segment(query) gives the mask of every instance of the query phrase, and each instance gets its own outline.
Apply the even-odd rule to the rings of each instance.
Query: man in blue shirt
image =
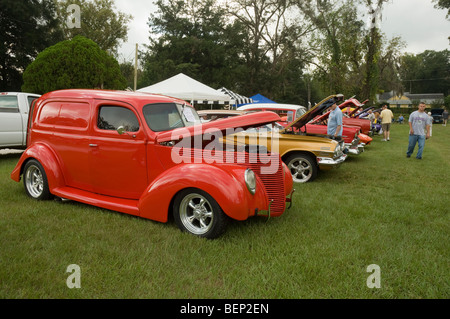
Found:
[[[334,103],[331,107],[332,112],[331,110],[328,120],[327,130],[327,134],[335,137],[342,136],[343,130],[343,115],[341,110],[337,105],[337,103]]]

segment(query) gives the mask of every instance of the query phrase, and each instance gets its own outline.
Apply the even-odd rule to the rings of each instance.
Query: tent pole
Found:
[[[137,63],[138,55],[138,43],[136,43],[135,58],[134,75],[134,91],[136,91],[137,87],[137,65],[138,61]]]

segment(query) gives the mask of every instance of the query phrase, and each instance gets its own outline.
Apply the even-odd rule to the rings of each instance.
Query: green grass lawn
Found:
[[[350,158],[338,169],[320,173],[315,182],[296,185],[293,207],[280,217],[267,220],[259,218],[231,223],[226,233],[217,240],[205,240],[180,232],[174,223],[163,224],[73,202],[50,201],[36,202],[26,196],[22,184],[13,182],[9,176],[20,155],[0,155],[0,298],[226,298],[289,298],[441,298],[450,298],[449,211],[450,128],[434,125],[432,139],[426,143],[423,161],[405,156],[408,139],[408,126],[395,124],[392,129],[390,142],[382,142],[378,135],[360,156]],[[66,270],[72,263],[81,267],[81,289],[69,289],[66,284],[69,274]],[[371,263],[380,266],[381,288],[367,288],[367,279],[372,273],[366,270]]]

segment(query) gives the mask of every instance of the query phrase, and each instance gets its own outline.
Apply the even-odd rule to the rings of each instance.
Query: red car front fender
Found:
[[[205,191],[215,199],[225,214],[234,219],[239,220],[245,220],[250,216],[255,215],[255,208],[259,211],[268,209],[268,199],[261,181],[256,175],[257,183],[256,191],[253,196],[247,188],[244,179],[245,167],[237,165],[226,165],[226,170],[214,165],[204,164],[180,164],[166,171],[157,177],[155,181],[151,184],[143,194],[138,205],[141,217],[162,222],[167,222],[169,210],[173,199],[177,193],[184,189],[193,187]]]

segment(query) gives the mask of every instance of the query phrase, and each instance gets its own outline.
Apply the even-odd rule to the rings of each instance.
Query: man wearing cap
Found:
[[[337,102],[330,107],[331,111],[329,117],[328,116],[327,134],[335,137],[342,136],[343,130],[343,115],[341,109],[337,106]],[[340,94],[336,96],[336,100],[340,100],[344,97]]]

